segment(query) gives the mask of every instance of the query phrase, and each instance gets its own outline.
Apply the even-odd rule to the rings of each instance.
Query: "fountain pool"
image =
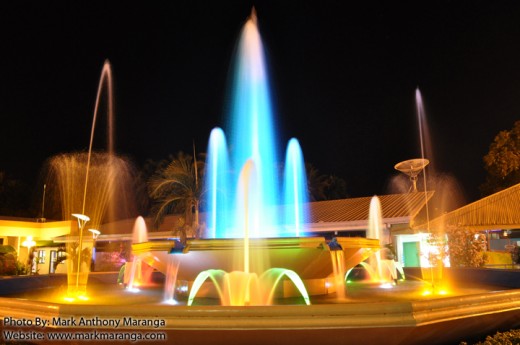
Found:
[[[303,344],[335,344],[347,342],[357,344],[379,344],[383,338],[386,344],[452,344],[494,332],[498,329],[506,329],[519,326],[520,291],[472,287],[453,290],[449,296],[427,296],[420,291],[429,284],[419,281],[407,281],[391,291],[360,283],[349,285],[349,299],[340,303],[331,295],[311,297],[312,305],[305,306],[297,299],[284,299],[289,305],[255,306],[232,306],[208,305],[208,300],[202,300],[200,304],[187,307],[184,303],[174,306],[162,302],[162,287],[152,287],[137,295],[114,285],[116,274],[92,273],[89,288],[94,297],[79,304],[59,303],[54,295],[47,289],[20,295],[16,298],[0,297],[0,317],[3,322],[3,330],[16,330],[40,332],[46,336],[50,333],[81,334],[95,331],[110,333],[143,333],[163,334],[168,340],[158,340],[154,343],[223,344],[284,344],[296,342]],[[64,320],[105,320],[106,326],[76,326],[16,327],[6,326],[5,318],[25,319],[34,322],[38,318],[51,323],[53,318]],[[58,275],[50,278],[62,281],[57,283],[65,285],[66,278]],[[107,324],[119,320],[121,325],[116,328]],[[139,325],[129,324],[129,320],[141,320]],[[82,341],[62,341],[66,344],[78,344]],[[112,342],[97,340],[101,344]]]
[[[345,294],[342,277],[338,280],[333,273],[334,266],[344,273],[381,248],[378,239],[352,238],[338,238],[334,247],[322,237],[305,237],[305,212],[298,185],[302,185],[300,149],[294,141],[290,141],[285,183],[277,181],[274,171],[276,151],[271,145],[273,132],[255,131],[270,126],[270,109],[265,69],[258,63],[263,57],[254,13],[245,25],[243,46],[247,57],[240,65],[236,87],[240,94],[233,108],[234,112],[252,115],[238,120],[236,127],[247,126],[247,130],[233,132],[232,151],[241,151],[237,156],[227,157],[226,141],[221,129],[213,132],[209,167],[215,167],[209,181],[210,196],[209,239],[189,240],[180,254],[174,241],[155,241],[137,240],[133,247],[134,254],[143,262],[166,274],[171,271],[172,261],[176,261],[174,281],[183,281],[192,286],[199,280],[198,293],[179,297],[175,306],[163,301],[163,290],[153,286],[141,289],[138,293],[116,286],[116,273],[99,274],[94,272],[89,279],[89,299],[74,303],[67,303],[47,289],[34,290],[37,281],[43,287],[65,285],[65,276],[23,277],[1,282],[5,286],[30,288],[27,294],[0,297],[0,315],[4,340],[7,331],[18,334],[18,339],[32,343],[41,334],[43,342],[54,343],[49,338],[57,334],[74,338],[59,343],[77,344],[87,340],[111,344],[123,334],[129,335],[124,342],[135,343],[134,336],[147,336],[156,343],[195,344],[380,344],[447,344],[469,339],[473,336],[491,333],[498,329],[520,326],[520,290],[486,287],[482,289],[474,287],[453,289],[448,293],[429,289],[429,282],[407,281],[389,289],[362,282],[349,285]],[[253,289],[249,287],[238,291],[246,296],[238,305],[222,305],[225,280],[244,276],[249,282],[254,272],[259,277],[273,267],[290,278],[271,283],[274,303],[250,303]],[[215,272],[225,272],[228,276],[217,283],[207,280]],[[283,204],[288,213],[278,213],[277,204]],[[219,173],[220,168],[233,173],[229,178]],[[103,333],[105,338],[91,338],[95,332]],[[249,171],[246,178],[240,178],[245,166]],[[298,286],[300,281],[305,285],[306,296]],[[254,193],[242,193],[240,187],[245,187]],[[232,213],[241,207],[241,214]],[[458,283],[465,282],[459,275]]]

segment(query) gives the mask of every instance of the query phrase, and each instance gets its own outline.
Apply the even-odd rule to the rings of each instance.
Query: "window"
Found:
[[[57,260],[57,252],[56,250],[52,250],[50,253],[50,261],[49,272],[51,273],[55,273]]]
[[[39,250],[38,253],[38,264],[45,264],[45,254],[46,254],[45,250]]]

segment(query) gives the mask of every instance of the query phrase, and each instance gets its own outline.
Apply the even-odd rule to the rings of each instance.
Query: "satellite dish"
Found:
[[[415,158],[417,159],[412,159],[400,162],[395,165],[394,168],[399,171],[409,176],[412,183],[411,191],[417,192],[417,177],[429,163],[429,159],[419,158]]]

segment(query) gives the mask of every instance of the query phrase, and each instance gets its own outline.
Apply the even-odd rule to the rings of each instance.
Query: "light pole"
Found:
[[[91,259],[94,264],[95,264],[96,246],[96,241],[98,237],[101,233],[99,230],[95,229],[88,229],[88,231],[92,233],[93,241],[92,253],[92,257]]]
[[[83,231],[86,224],[90,219],[89,217],[83,214],[72,214],[73,217],[77,218],[79,233],[79,244],[78,248],[77,259],[78,263],[77,264],[76,285],[76,291],[78,290],[79,286],[80,269],[81,265],[81,255],[83,243]]]

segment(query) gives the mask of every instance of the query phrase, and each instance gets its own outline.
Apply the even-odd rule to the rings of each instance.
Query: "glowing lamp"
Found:
[[[97,239],[98,237],[101,233],[99,230],[95,229],[88,229],[88,231],[92,233],[93,239]]]
[[[28,248],[29,249],[37,244],[36,243],[35,241],[34,241],[32,236],[27,236],[27,238],[22,244],[23,246]]]
[[[86,222],[90,221],[90,218],[87,216],[83,214],[80,214],[74,213],[71,215],[79,220]]]

